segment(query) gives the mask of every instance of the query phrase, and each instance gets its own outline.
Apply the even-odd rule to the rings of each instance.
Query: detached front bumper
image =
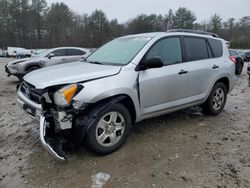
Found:
[[[40,117],[40,140],[45,149],[55,158],[60,161],[66,161],[66,158],[64,156],[60,156],[46,141],[46,131],[47,123],[44,116],[42,114]]]
[[[32,118],[38,121],[39,123],[39,132],[40,140],[45,149],[56,159],[60,161],[66,161],[66,158],[61,154],[60,156],[60,150],[55,148],[58,148],[58,143],[55,143],[51,145],[49,142],[49,138],[46,135],[49,124],[46,120],[45,116],[43,114],[42,106],[39,104],[35,103],[26,97],[19,89],[18,92],[17,101],[20,107]],[[55,151],[57,150],[58,152]]]

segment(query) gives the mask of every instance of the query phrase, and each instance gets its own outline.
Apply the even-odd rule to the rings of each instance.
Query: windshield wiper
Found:
[[[103,63],[96,61],[87,61],[92,64],[96,64],[103,65]]]

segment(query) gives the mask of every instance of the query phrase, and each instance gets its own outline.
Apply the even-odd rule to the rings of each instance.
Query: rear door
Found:
[[[185,71],[186,67],[186,63],[183,63],[182,49],[180,37],[168,37],[156,42],[146,55],[144,59],[153,58],[157,57],[162,59],[164,66],[160,68],[149,69],[140,71],[139,76],[139,84],[141,107],[142,112],[144,116],[151,116],[149,115],[160,113],[165,110],[183,104],[187,93],[187,75]]]
[[[211,48],[212,43],[217,41],[208,42],[210,39],[200,37],[196,37],[184,36],[183,40],[186,50],[186,57],[189,65],[187,69],[188,73],[188,83],[187,98],[188,102],[193,102],[204,99],[208,94],[211,84],[216,78],[220,70],[223,66],[224,60],[218,57],[219,55],[217,50],[217,56],[215,56],[215,52],[212,51]],[[221,45],[221,57],[222,55],[222,43]]]

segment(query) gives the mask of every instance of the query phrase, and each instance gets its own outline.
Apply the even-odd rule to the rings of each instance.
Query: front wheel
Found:
[[[211,115],[218,115],[224,108],[226,102],[227,96],[227,90],[225,84],[221,82],[219,82],[215,84],[207,100],[206,101],[202,106],[204,114],[205,113]]]
[[[115,104],[101,113],[100,113],[96,119],[93,125],[89,130],[87,134],[87,143],[91,150],[96,153],[102,155],[111,153],[119,149],[126,140],[131,127],[131,119],[130,114],[126,107],[125,107],[121,104]]]

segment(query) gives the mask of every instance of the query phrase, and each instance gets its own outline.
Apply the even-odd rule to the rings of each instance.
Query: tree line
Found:
[[[182,7],[175,11],[169,9],[165,15],[149,14],[151,15],[141,14],[132,19],[124,23],[119,23],[117,19],[109,20],[106,15],[102,10],[96,10],[89,14],[78,14],[74,12],[64,3],[60,2],[54,3],[49,6],[45,0],[0,0],[0,48],[5,48],[8,46],[17,46],[34,49],[37,48],[48,48],[62,46],[78,46],[91,48],[95,48],[109,41],[114,38],[125,35],[146,32],[164,31],[172,29],[195,29],[205,31],[213,32],[219,35],[223,38],[231,42],[231,46],[235,48],[250,48],[250,16],[245,16],[238,20],[231,18],[225,20],[217,14],[213,15],[205,21],[198,22],[195,13],[186,8]]]

